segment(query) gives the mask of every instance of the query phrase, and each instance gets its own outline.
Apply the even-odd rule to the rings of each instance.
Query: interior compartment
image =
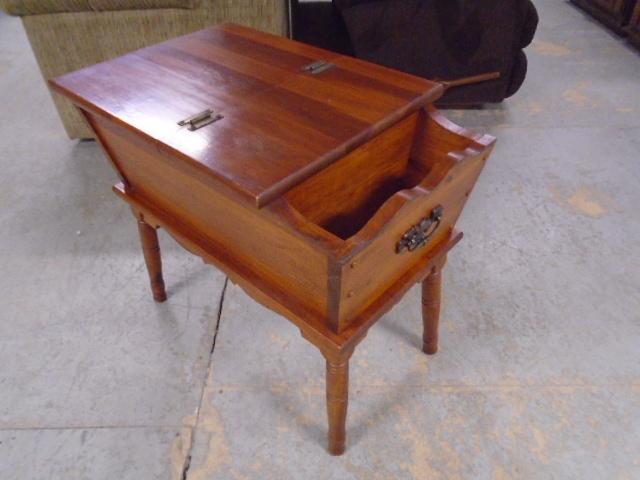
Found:
[[[447,153],[454,151],[462,151],[474,141],[454,130],[460,128],[452,124],[444,124],[446,120],[438,114],[421,111],[406,118],[320,172],[290,190],[284,195],[290,205],[311,221],[340,238],[346,240],[358,232],[375,214],[388,199],[400,190],[412,188],[419,184],[432,189],[442,180],[456,160]]]

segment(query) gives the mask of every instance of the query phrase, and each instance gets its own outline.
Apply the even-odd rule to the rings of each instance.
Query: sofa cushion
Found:
[[[147,9],[183,8],[190,9],[195,7],[198,0],[0,0],[0,5],[1,9],[12,15],[23,16],[56,13],[72,12],[95,11],[138,10]]]

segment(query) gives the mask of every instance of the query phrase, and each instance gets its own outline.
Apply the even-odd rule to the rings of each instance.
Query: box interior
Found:
[[[402,190],[410,189],[420,184],[427,188],[434,187],[446,174],[457,160],[448,153],[455,151],[462,151],[472,143],[471,139],[451,132],[438,123],[425,112],[419,112],[406,118],[325,169],[303,182],[284,195],[289,204],[305,217],[340,239],[347,240],[363,228],[389,198]]]

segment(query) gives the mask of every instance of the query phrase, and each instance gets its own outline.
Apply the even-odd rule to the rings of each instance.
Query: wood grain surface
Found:
[[[226,24],[167,41],[60,77],[49,82],[53,89],[69,97],[83,108],[100,114],[168,148],[179,158],[194,163],[201,171],[240,193],[257,206],[264,206],[289,189],[357,147],[403,117],[439,97],[443,91],[440,84],[233,24]],[[177,125],[178,121],[203,111],[209,107],[225,116],[222,120],[195,131]],[[301,69],[319,59],[334,63],[335,67],[314,75]]]
[[[451,123],[429,105],[442,93],[442,85],[368,63],[234,25],[224,25],[181,37],[54,79],[50,85],[79,106],[122,182],[113,190],[130,205],[136,217],[154,299],[166,300],[156,228],[163,227],[185,248],[226,273],[254,299],[289,319],[324,356],[326,367],[329,453],[339,455],[345,450],[349,359],[369,328],[416,283],[423,281],[424,351],[436,353],[442,267],[447,254],[463,236],[453,228],[496,141],[492,136],[475,134]],[[194,130],[176,123],[208,108],[219,112],[223,118]],[[397,243],[417,227],[424,237],[416,249],[400,250]],[[321,58],[334,66],[315,74],[302,68]],[[443,212],[426,238],[425,221],[435,211]]]

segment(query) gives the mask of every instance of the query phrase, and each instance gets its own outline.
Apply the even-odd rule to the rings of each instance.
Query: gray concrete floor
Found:
[[[338,459],[325,452],[324,364],[318,352],[285,320],[257,305],[220,273],[182,251],[168,236],[162,236],[169,301],[159,306],[151,300],[133,217],[109,190],[115,178],[95,143],[68,141],[60,125],[18,19],[0,16],[0,439],[0,479],[181,479],[187,457],[192,457],[186,479],[640,479],[640,55],[564,1],[539,0],[541,23],[535,44],[528,50],[531,71],[523,89],[504,104],[476,111],[448,112],[454,121],[496,134],[500,141],[459,223],[467,236],[451,256],[445,275],[441,352],[433,358],[420,353],[419,297],[415,289],[373,328],[352,359],[348,452]]]

